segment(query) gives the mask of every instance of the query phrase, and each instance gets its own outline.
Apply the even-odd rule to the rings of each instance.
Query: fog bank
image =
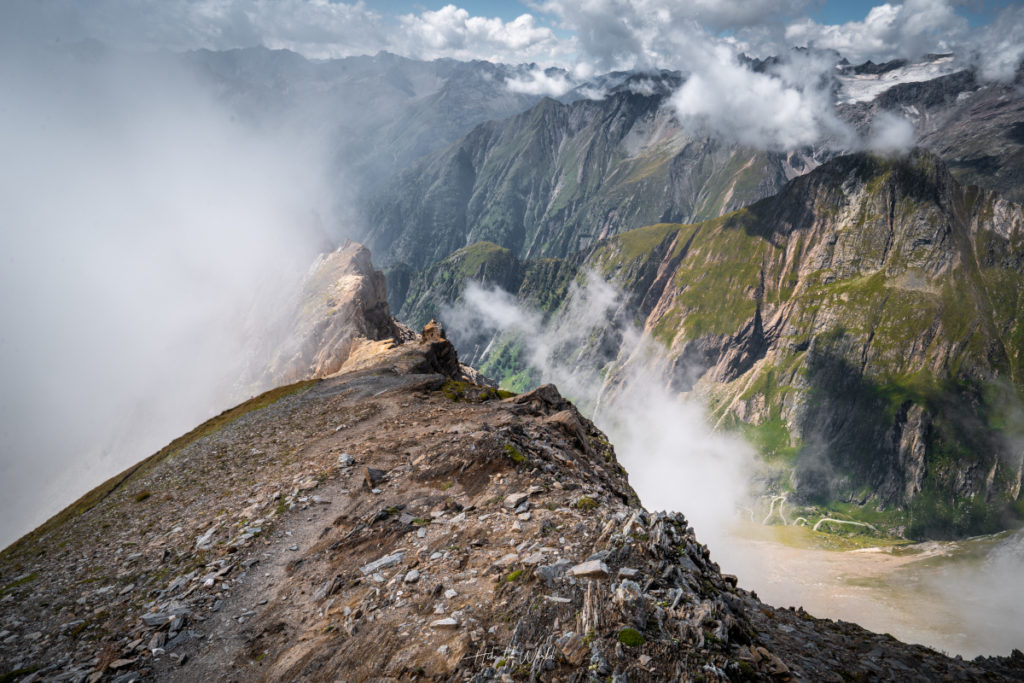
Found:
[[[6,545],[95,485],[146,456],[203,419],[243,399],[257,389],[243,380],[263,349],[274,342],[274,326],[320,243],[322,226],[330,223],[323,161],[316,145],[299,134],[256,132],[216,102],[215,96],[166,57],[115,53],[95,44],[47,45],[9,39],[0,48],[0,221],[0,250],[5,265],[0,270],[0,444],[1,547]]]

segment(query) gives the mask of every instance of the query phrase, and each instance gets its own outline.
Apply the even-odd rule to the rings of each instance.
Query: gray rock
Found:
[[[147,627],[159,627],[185,617],[189,614],[188,610],[176,610],[172,611],[149,613],[142,615],[141,619]]]
[[[151,651],[154,650],[163,648],[167,640],[166,633],[159,631],[153,635],[149,642],[148,647]]]
[[[448,588],[450,589],[445,590],[444,593],[444,597],[447,599],[451,599],[457,596],[459,594],[453,589]]]
[[[405,553],[400,551],[380,558],[361,567],[360,570],[363,575],[369,575],[374,573],[381,569],[393,566],[401,562]]]
[[[546,561],[546,556],[542,551],[538,551],[529,555],[523,559],[523,563],[527,565],[539,565]]]
[[[338,456],[338,463],[339,467],[350,467],[355,464],[355,459],[352,455],[345,453]]]
[[[449,617],[447,618],[439,619],[431,622],[431,628],[451,630],[459,628],[459,623],[457,619]]]
[[[621,567],[618,572],[618,576],[622,578],[635,579],[636,577],[640,576],[641,572],[637,569],[626,567]]]
[[[417,569],[413,569],[406,573],[404,580],[405,583],[414,583],[418,581],[420,577],[420,573]]]
[[[571,562],[563,558],[549,565],[538,567],[535,573],[543,579],[549,588],[554,588],[554,582],[566,572],[568,568],[572,566]]]
[[[610,577],[611,572],[608,566],[601,560],[591,560],[577,565],[572,568],[569,573],[576,577],[601,579]]]
[[[201,536],[196,539],[196,547],[200,549],[208,548],[218,525],[215,525],[209,529]]]
[[[385,473],[384,471],[368,467],[364,467],[364,482],[368,488],[372,490],[377,488],[380,483],[384,480]]]
[[[514,509],[518,507],[528,498],[529,494],[524,492],[519,492],[510,494],[504,499],[504,506],[511,509]]]

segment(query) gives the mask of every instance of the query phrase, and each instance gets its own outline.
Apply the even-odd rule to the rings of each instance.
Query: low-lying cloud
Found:
[[[274,327],[322,240],[322,226],[331,223],[320,146],[297,135],[254,130],[219,104],[214,95],[167,59],[107,52],[93,45],[51,47],[7,41],[0,50],[0,150],[0,207],[5,227],[0,233],[0,319],[4,320],[0,341],[0,496],[5,501],[0,523],[1,547],[95,485],[146,456],[203,419],[243,399],[256,389],[243,380],[261,370],[259,352],[274,343]]]
[[[879,111],[872,121],[870,134],[867,143],[868,149],[887,155],[898,155],[905,154],[911,150],[916,140],[916,136],[913,124],[903,116],[887,111]]]
[[[794,57],[769,71],[757,72],[740,63],[729,46],[719,45],[697,55],[699,64],[671,99],[671,105],[683,120],[706,128],[724,137],[759,149],[790,150],[830,140],[833,147],[850,149],[856,142],[851,128],[836,116],[826,62],[806,57]]]
[[[565,71],[553,69],[546,70],[536,67],[525,73],[506,80],[506,87],[512,92],[530,95],[541,95],[551,97],[560,97],[576,86]]]
[[[700,404],[682,399],[665,385],[661,355],[656,344],[623,318],[621,296],[614,287],[591,272],[583,285],[572,284],[561,312],[547,322],[539,313],[525,308],[506,292],[470,283],[461,305],[441,312],[455,344],[471,344],[482,339],[515,339],[525,352],[529,365],[543,382],[553,382],[609,435],[621,462],[629,470],[631,483],[648,509],[678,510],[687,515],[702,541],[714,547],[724,545],[737,510],[748,501],[747,477],[753,468],[753,451],[744,440],[711,430]]]

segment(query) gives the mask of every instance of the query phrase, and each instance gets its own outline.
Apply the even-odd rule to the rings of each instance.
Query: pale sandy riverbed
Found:
[[[1024,531],[949,543],[926,543],[898,548],[878,548],[849,551],[834,551],[796,547],[767,539],[761,529],[739,528],[731,543],[716,543],[711,552],[725,572],[739,575],[741,586],[756,591],[763,600],[779,606],[802,606],[814,616],[853,621],[875,632],[887,632],[904,641],[923,644],[948,653],[972,657],[979,655],[1008,654],[1013,648],[1024,649]]]

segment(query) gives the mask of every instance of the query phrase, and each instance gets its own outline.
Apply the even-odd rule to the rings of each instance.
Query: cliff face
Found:
[[[666,74],[642,90],[631,80],[600,101],[583,100],[566,105],[547,98],[528,111],[506,120],[483,124],[448,149],[427,157],[404,172],[374,200],[367,242],[386,267],[399,262],[418,270],[474,242],[490,241],[508,249],[519,258],[560,257],[589,246],[601,238],[658,221],[689,221],[714,217],[776,192],[788,178],[814,165],[797,155],[780,155],[736,147],[682,129],[665,101],[679,78]]]
[[[435,325],[418,338],[350,364],[342,374],[278,389],[224,413],[95,491],[0,554],[3,675],[8,680],[401,680],[582,680],[595,676],[628,680],[795,680],[1008,678],[1024,672],[1024,656],[963,662],[846,624],[817,620],[805,613],[771,608],[721,574],[681,514],[649,513],[641,508],[607,439],[550,385],[513,398],[461,378],[453,350]]]
[[[962,184],[973,184],[997,192],[1011,201],[1024,202],[1024,95],[1021,88],[1023,72],[1019,71],[1016,82],[1008,84],[980,82],[973,71],[961,71],[927,81],[900,84],[888,89],[869,102],[840,106],[838,110],[841,116],[865,132],[880,111],[891,112],[912,121],[917,135],[917,144],[931,151],[942,159]]]
[[[718,427],[742,429],[766,458],[765,485],[807,505],[826,505],[915,538],[959,536],[1005,528],[1023,514],[1021,440],[1024,430],[1020,407],[1022,344],[1020,289],[1024,275],[1021,207],[979,189],[961,186],[935,156],[920,151],[905,160],[891,161],[860,155],[838,158],[789,183],[780,194],[718,219],[692,225],[662,224],[628,232],[568,258],[521,261],[496,247],[479,252],[502,254],[503,268],[459,270],[474,246],[427,270],[404,313],[425,318],[458,299],[470,278],[503,287],[531,306],[557,318],[569,283],[590,270],[616,282],[625,295],[620,316],[633,320],[665,348],[664,382],[677,392],[697,392],[709,403]],[[522,391],[535,383],[517,341],[484,336],[459,339],[463,353],[506,386]],[[618,325],[611,322],[586,349],[575,349],[565,362],[606,369],[609,392],[630,368]]]
[[[1024,210],[991,193],[960,186],[936,158],[917,152],[908,159],[890,162],[864,156],[841,157],[790,183],[779,195],[717,220],[688,226],[658,225],[622,235],[595,251],[588,264],[621,283],[646,331],[662,342],[673,360],[667,379],[677,391],[704,394],[721,426],[742,426],[782,473],[776,484],[807,502],[837,501],[907,511],[893,518],[913,536],[963,534],[998,528],[1022,514],[1019,402],[1024,325],[1021,290],[1024,279]]]
[[[265,385],[275,386],[313,377],[323,377],[341,369],[355,348],[367,341],[397,340],[404,332],[392,319],[388,305],[385,275],[373,267],[369,250],[357,243],[347,243],[333,252],[319,256],[311,267],[302,289],[294,317],[287,326],[287,335],[277,346],[266,372]]]

